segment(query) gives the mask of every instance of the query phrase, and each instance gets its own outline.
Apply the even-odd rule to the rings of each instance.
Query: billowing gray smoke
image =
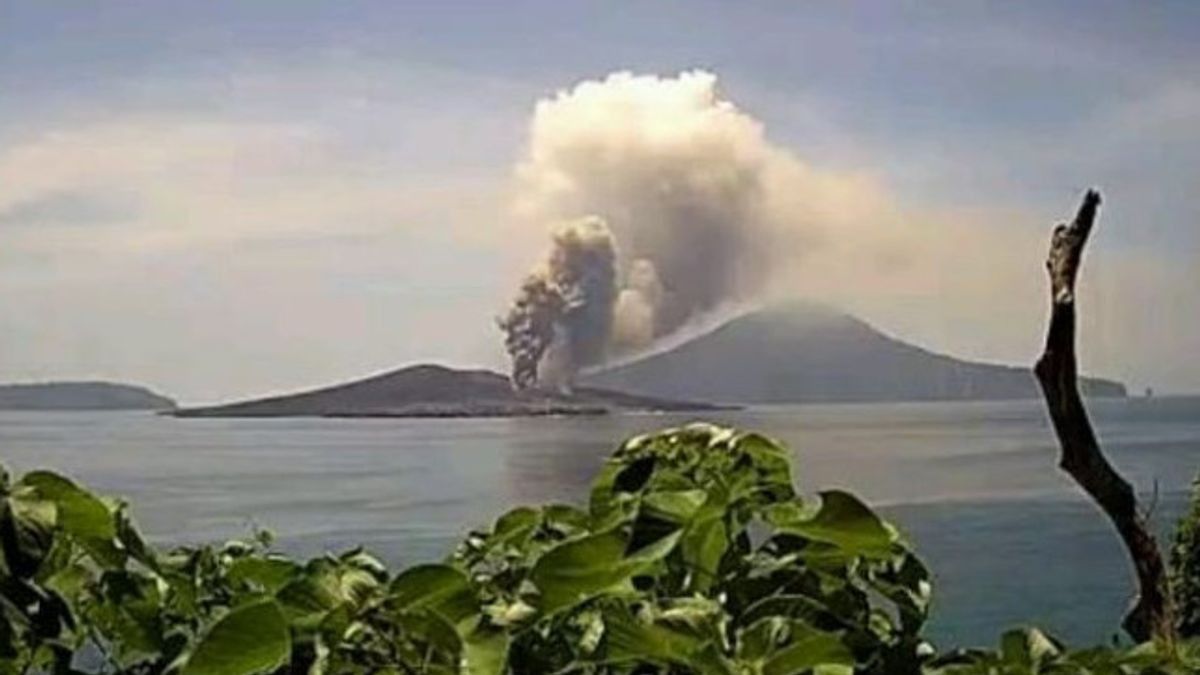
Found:
[[[611,234],[603,221],[593,217],[566,224],[555,232],[550,253],[545,262],[526,277],[511,308],[498,322],[506,337],[506,347],[512,359],[512,380],[515,387],[523,389],[538,384],[563,388],[569,386],[571,376],[576,368],[598,362],[604,355],[611,328],[616,291],[615,253]]]
[[[518,167],[518,216],[533,224],[587,218],[589,236],[575,239],[555,234],[551,264],[527,278],[511,311],[503,321],[516,386],[568,383],[577,369],[643,349],[714,310],[756,298],[812,232],[805,227],[824,218],[832,183],[765,141],[760,124],[719,95],[714,75],[695,71],[670,78],[615,73],[601,81],[584,82],[536,105],[527,154]],[[568,254],[585,241],[590,255]]]

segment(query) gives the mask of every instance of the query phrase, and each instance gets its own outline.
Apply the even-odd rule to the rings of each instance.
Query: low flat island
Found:
[[[619,411],[656,412],[715,411],[730,407],[711,404],[635,395],[599,388],[583,387],[567,392],[540,390],[515,391],[506,376],[487,370],[461,370],[424,363],[345,384],[298,393],[212,406],[175,409],[168,413],[178,417],[347,417],[358,418],[381,417],[505,417],[563,415],[601,415]]]
[[[101,381],[62,381],[56,382],[9,384],[0,385],[0,410],[49,411],[151,410],[166,411],[174,409],[176,404],[173,400],[141,386]]]

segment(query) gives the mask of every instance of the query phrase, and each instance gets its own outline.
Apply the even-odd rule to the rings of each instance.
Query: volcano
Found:
[[[661,353],[593,373],[583,379],[586,384],[650,396],[690,398],[740,404],[1024,399],[1040,396],[1031,368],[968,361],[936,353],[886,335],[860,319],[821,305],[796,302],[752,312],[730,320],[707,333]],[[1125,386],[1117,381],[1081,377],[1080,386],[1086,396],[1125,397]]]

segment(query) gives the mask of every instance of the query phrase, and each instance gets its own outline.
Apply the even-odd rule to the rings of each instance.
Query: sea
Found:
[[[265,528],[276,534],[279,548],[305,557],[362,545],[396,566],[440,559],[471,529],[485,525],[510,506],[547,502],[581,502],[592,477],[621,438],[696,420],[696,414],[623,414],[595,417],[466,419],[178,419],[137,412],[0,412],[0,460],[14,473],[44,467],[63,472],[99,492],[129,499],[141,528],[159,544],[219,542]],[[769,434],[792,448],[799,487],[808,492],[837,487],[857,493],[900,527],[935,574],[935,605],[928,633],[939,646],[990,645],[1007,628],[1036,624],[1074,645],[1112,641],[1132,592],[1131,572],[1110,524],[1057,467],[1057,446],[1039,401],[988,402],[772,406],[703,414],[707,420]],[[1200,396],[1095,400],[1089,404],[1103,447],[1114,464],[1134,483],[1164,540],[1186,506],[1192,480],[1200,467]]]

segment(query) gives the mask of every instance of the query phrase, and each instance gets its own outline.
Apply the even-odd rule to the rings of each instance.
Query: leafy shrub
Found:
[[[1200,672],[1200,644],[1188,643],[1171,647],[1149,643],[1129,648],[1098,647],[1075,651],[1067,650],[1062,644],[1038,630],[1033,628],[1006,632],[1001,638],[999,650],[963,650],[935,660],[925,668],[929,675],[1191,675]]]
[[[494,624],[510,629],[510,656],[528,672],[643,672],[650,665],[662,672],[735,673],[792,673],[820,667],[826,672],[849,672],[856,663],[865,673],[915,669],[921,655],[920,633],[929,599],[928,573],[891,528],[854,497],[842,492],[823,493],[819,503],[804,503],[795,495],[786,452],[763,437],[709,426],[694,426],[633,439],[621,447],[595,482],[587,512],[564,506],[516,510],[502,517],[490,532],[473,534],[456,552],[454,566],[466,571]]]
[[[809,501],[795,494],[787,451],[763,437],[707,425],[696,425],[631,439],[620,447],[597,478],[586,508],[562,505],[515,509],[464,540],[448,560],[392,573],[361,549],[299,563],[270,552],[270,539],[159,552],[144,544],[123,504],[99,498],[59,475],[35,471],[16,481],[0,476],[0,673],[52,672],[163,673],[238,675],[263,672],[485,674],[614,674],[785,675],[793,673],[1084,673],[1183,672],[1184,650],[1099,650],[1071,653],[1036,631],[1005,635],[1000,650],[961,652],[938,658],[921,638],[931,594],[929,573],[896,531],[852,495],[830,490]]]
[[[1178,628],[1181,635],[1188,637],[1200,637],[1200,476],[1194,482],[1189,512],[1182,517],[1178,523],[1171,553],[1171,583],[1178,619]]]

